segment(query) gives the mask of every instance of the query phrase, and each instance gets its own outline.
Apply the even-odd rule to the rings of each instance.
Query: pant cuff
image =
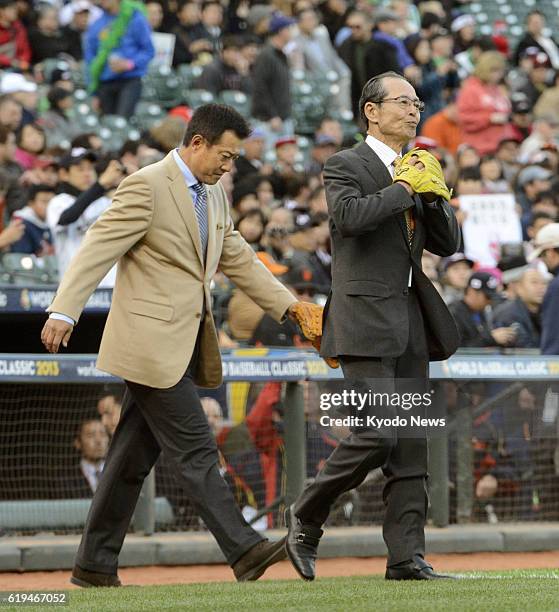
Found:
[[[258,543],[267,539],[256,532],[245,542],[228,555],[226,556],[228,564],[232,566],[245,554]]]

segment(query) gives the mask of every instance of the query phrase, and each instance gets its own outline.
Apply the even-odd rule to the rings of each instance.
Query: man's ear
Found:
[[[377,114],[378,116],[378,107],[375,103],[371,102],[367,102],[364,107],[364,113],[368,121],[369,122],[374,124],[378,123]]]

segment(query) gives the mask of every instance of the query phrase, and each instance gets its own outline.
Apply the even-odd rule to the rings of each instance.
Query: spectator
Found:
[[[463,298],[474,266],[474,262],[462,253],[458,252],[442,260],[442,295],[445,302],[450,304]]]
[[[481,55],[476,64],[474,74],[465,81],[458,95],[457,101],[459,122],[463,132],[465,142],[476,148],[479,154],[492,153],[496,150],[499,143],[507,134],[507,128],[511,106],[508,97],[503,94],[500,84],[505,74],[505,60],[502,55],[497,52],[486,52]]]
[[[559,223],[553,223],[545,226],[538,233],[534,243],[536,247],[530,258],[542,257],[541,258],[554,278],[550,282],[544,297],[541,312],[542,329],[541,344],[541,352],[545,355],[559,355],[559,321],[557,315],[559,311]]]
[[[211,53],[215,55],[219,52],[221,41],[223,18],[223,8],[219,0],[207,0],[202,3],[201,19],[201,23],[204,30],[203,37],[210,42],[211,48]]]
[[[4,73],[0,85],[0,90],[2,94],[10,94],[13,100],[17,103],[21,105],[21,111],[20,122],[16,125],[12,124],[12,129],[16,130],[23,125],[33,122],[36,118],[38,97],[37,90],[37,84],[25,78],[23,75],[15,73]],[[14,120],[16,114],[14,111]]]
[[[352,108],[354,117],[359,117],[358,103],[364,85],[371,78],[384,72],[391,71],[400,72],[396,49],[384,40],[372,40],[372,21],[370,16],[362,11],[352,11],[347,18],[347,25],[351,30],[351,36],[344,41],[339,48],[339,54],[351,71],[351,88]]]
[[[278,138],[275,143],[276,159],[275,170],[284,180],[290,177],[295,177],[298,173],[298,164],[300,153],[297,142],[297,138],[293,135]]]
[[[531,162],[535,154],[545,147],[550,146],[556,146],[559,136],[559,114],[557,113],[536,118],[533,124],[533,129],[531,135],[526,138],[521,144],[518,158],[521,163],[525,164]]]
[[[72,0],[61,9],[59,18],[62,26],[63,35],[67,42],[67,48],[66,52],[77,61],[83,60],[83,49],[82,40],[87,29],[89,22],[93,22],[101,16],[102,11],[88,0]]]
[[[453,60],[456,63],[459,80],[464,80],[470,76],[474,71],[475,65],[482,54],[488,51],[496,51],[496,47],[493,39],[489,36],[481,36],[476,38],[475,38],[470,48],[466,51],[461,52],[454,55]]]
[[[108,394],[100,398],[97,404],[97,411],[106,430],[110,438],[113,437],[119,421],[122,410],[122,404],[115,394]]]
[[[98,99],[100,109],[103,114],[116,114],[127,118],[131,117],[142,92],[142,78],[147,72],[148,65],[155,53],[151,38],[151,31],[144,13],[144,5],[131,0],[101,0],[104,15],[88,27],[85,38],[84,54],[88,73],[88,91]]]
[[[408,52],[402,40],[397,37],[397,33],[399,21],[398,15],[392,11],[379,7],[374,14],[374,21],[373,40],[385,43],[391,46],[396,53],[397,62],[399,67],[398,72],[402,72],[407,78],[414,82],[419,80],[421,72]]]
[[[496,278],[487,272],[475,272],[470,277],[463,299],[454,302],[448,306],[456,321],[461,338],[461,347],[488,347],[509,346],[514,342],[516,334],[515,329],[511,327],[502,327],[491,329],[485,313],[486,309],[497,296],[497,290],[498,282]]]
[[[6,180],[2,181],[2,186],[6,216],[9,218],[15,210],[22,208],[25,203],[25,193],[20,183],[20,179],[22,175],[22,168],[16,163],[14,159],[16,148],[16,141],[15,134],[6,126],[0,124],[0,168]],[[0,105],[3,104],[0,97]]]
[[[59,176],[61,181],[58,194],[51,200],[47,209],[47,220],[53,236],[58,264],[59,275],[62,277],[74,255],[80,246],[86,231],[111,202],[105,195],[108,190],[116,187],[122,178],[121,165],[114,159],[97,181],[94,167],[95,155],[84,149],[77,148],[72,150],[60,160]],[[114,282],[114,269],[112,269],[99,286],[113,286]]]
[[[236,36],[232,35],[223,36],[221,53],[209,64],[205,66],[202,74],[196,82],[196,87],[207,90],[216,96],[224,90],[234,90],[241,91],[248,95],[251,93],[251,81],[246,70],[243,67],[240,55],[241,40]]]
[[[25,27],[18,18],[18,9],[16,0],[0,0],[0,68],[25,71],[29,68],[31,59],[31,52]]]
[[[290,71],[287,57],[283,50],[292,38],[292,25],[296,22],[280,13],[276,13],[271,18],[269,28],[269,40],[262,50],[254,65],[253,74],[252,116],[267,123],[267,128],[270,133],[267,139],[293,133],[291,83]]]
[[[254,176],[249,176],[235,184],[232,194],[232,207],[231,216],[236,223],[242,217],[250,211],[256,209],[260,210],[260,204],[257,198],[256,191],[256,187],[257,183]]]
[[[469,14],[460,14],[451,22],[451,30],[454,35],[454,53],[455,55],[469,50],[474,45],[476,23],[475,18]]]
[[[39,257],[47,255],[53,255],[54,251],[52,235],[47,220],[47,207],[49,202],[55,195],[54,189],[48,185],[39,184],[30,186],[28,197],[28,205],[14,213],[13,219],[20,219],[24,225],[24,234],[18,241],[12,244],[10,248],[11,252],[33,254]]]
[[[22,118],[22,106],[11,94],[4,94],[0,96],[0,126],[4,127],[13,132],[15,132],[20,126]]]
[[[31,64],[36,64],[50,58],[56,58],[61,54],[68,53],[70,49],[70,41],[65,35],[65,33],[60,26],[58,15],[58,9],[52,6],[41,4],[38,14],[36,27],[29,31],[29,42],[32,53]]]
[[[441,110],[444,106],[443,95],[447,80],[445,69],[440,68],[437,70],[432,62],[430,45],[428,41],[417,34],[406,41],[406,47],[415,63],[420,68],[420,74],[415,86],[418,97],[425,103],[425,109],[421,116],[421,120],[419,125],[419,129],[425,120]]]
[[[345,25],[349,10],[347,0],[326,0],[318,6],[321,13],[321,20],[323,24],[327,29],[333,43],[334,42],[339,31]]]
[[[454,156],[463,140],[462,130],[458,122],[457,104],[453,97],[443,109],[426,119],[421,128],[421,134],[436,141],[438,145],[446,150]]]
[[[537,10],[532,10],[526,17],[526,32],[523,38],[519,42],[514,54],[514,63],[518,65],[521,57],[525,50],[531,47],[536,47],[548,55],[555,70],[559,70],[559,48],[556,42],[552,38],[545,36],[543,32],[546,25],[546,20],[544,14]]]
[[[163,8],[161,4],[158,0],[149,0],[145,3],[146,9],[146,16],[151,29],[154,32],[159,32],[163,31],[161,28],[163,21],[164,15]]]
[[[52,87],[48,93],[47,97],[49,104],[49,110],[43,112],[37,122],[45,131],[47,142],[47,149],[65,142],[69,144],[72,139],[80,134],[81,130],[75,122],[71,120],[68,114],[73,107],[73,101],[72,92],[59,87]]]
[[[97,418],[85,419],[80,425],[73,445],[80,454],[80,463],[74,466],[69,474],[65,474],[59,483],[60,497],[65,498],[88,498],[92,497],[98,486],[104,466],[109,444],[109,437],[103,423]]]
[[[30,123],[21,127],[16,136],[16,143],[17,147],[14,156],[15,161],[19,164],[24,171],[29,170],[34,170],[39,164],[39,156],[44,153],[46,146],[46,136],[45,131],[41,126],[36,123]]]
[[[257,208],[252,208],[240,216],[236,224],[236,228],[248,244],[256,251],[261,250],[260,241],[263,235],[264,229],[266,222],[265,216],[261,210]]]
[[[81,133],[71,141],[71,149],[78,148],[83,148],[91,151],[97,154],[101,154],[103,150],[103,142],[99,135],[94,132],[84,132],[86,133]]]
[[[493,315],[493,328],[512,327],[516,329],[516,336],[509,346],[517,348],[539,348],[540,344],[541,325],[540,310],[546,290],[547,282],[539,270],[535,268],[527,268],[515,286],[516,299],[506,301],[495,308]]]
[[[531,112],[543,91],[546,89],[548,75],[551,64],[546,53],[533,48],[527,50],[527,62],[528,70],[526,82],[516,90],[525,95]]]
[[[529,102],[525,94],[519,91],[511,93],[511,126],[511,134],[506,136],[521,141],[528,137],[531,132],[532,126],[532,115]]]
[[[510,184],[518,172],[520,165],[518,158],[520,147],[520,142],[516,138],[510,137],[505,137],[500,141],[495,154],[496,158],[502,163],[505,178]]]
[[[534,116],[537,118],[543,116],[549,116],[557,113],[557,109],[559,108],[559,69],[555,74],[553,87],[546,88],[539,98],[534,108]]]
[[[510,186],[504,175],[504,169],[501,163],[495,155],[486,155],[482,157],[480,164],[480,172],[482,183],[484,193],[507,193],[511,191]]]
[[[264,165],[263,158],[265,143],[265,134],[263,130],[255,128],[243,143],[243,147],[241,155],[235,161],[235,170],[234,179],[235,183],[239,182],[249,176],[259,174],[262,170]]]
[[[539,194],[550,190],[551,184],[552,173],[540,166],[532,165],[524,168],[519,174],[517,179],[517,183],[519,191],[517,194],[517,200],[520,205],[524,213],[529,213]]]
[[[323,81],[329,73],[335,73],[339,92],[334,97],[333,103],[339,111],[351,110],[351,74],[349,68],[336,52],[329,37],[328,31],[324,25],[320,24],[315,10],[309,6],[299,11],[297,15],[298,32],[293,41],[293,50],[289,56],[292,67],[296,69],[307,71],[312,78]]]
[[[315,134],[315,140],[321,135],[330,137],[335,144],[339,147],[341,147],[344,139],[344,134],[342,126],[338,120],[328,116],[325,116],[320,122]]]
[[[339,147],[336,142],[332,137],[325,134],[318,134],[315,139],[313,148],[311,152],[311,158],[307,167],[308,174],[315,175],[320,175],[327,160],[330,157],[338,151]]]
[[[200,4],[195,0],[181,0],[177,14],[178,22],[173,31],[176,37],[173,61],[173,66],[177,66],[183,64],[189,64],[197,59],[198,55],[205,52],[210,53],[213,47],[211,43],[205,36],[205,29],[201,22],[201,15]]]

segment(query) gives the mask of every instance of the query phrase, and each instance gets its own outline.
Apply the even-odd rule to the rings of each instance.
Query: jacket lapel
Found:
[[[186,185],[183,175],[173,159],[172,154],[169,154],[167,167],[170,191],[179,213],[185,224],[189,232],[201,265],[204,266],[198,222],[195,214],[193,201],[189,190]]]
[[[363,165],[375,182],[381,188],[389,186],[392,182],[392,178],[388,170],[380,159],[366,142],[362,142],[355,150],[363,162]]]

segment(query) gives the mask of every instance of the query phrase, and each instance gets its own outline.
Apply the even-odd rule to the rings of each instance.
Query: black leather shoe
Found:
[[[73,569],[71,579],[70,577],[70,582],[76,585],[84,588],[97,587],[120,587],[121,583],[117,575],[100,573],[85,570],[76,565]]]
[[[232,567],[234,574],[238,582],[249,581],[255,581],[263,575],[268,567],[277,562],[286,558],[285,545],[285,538],[276,542],[262,541],[258,543],[242,556]]]
[[[317,556],[317,551],[320,539],[323,534],[323,530],[313,525],[305,525],[295,516],[292,506],[285,510],[285,518],[288,529],[288,533],[286,541],[286,547],[287,553],[293,565],[298,573],[304,580],[311,581],[315,579],[315,563]]]
[[[398,567],[388,567],[385,575],[385,579],[390,580],[424,580],[447,579],[458,579],[454,576],[436,573],[430,564],[425,561],[420,555],[415,555],[411,563]]]

